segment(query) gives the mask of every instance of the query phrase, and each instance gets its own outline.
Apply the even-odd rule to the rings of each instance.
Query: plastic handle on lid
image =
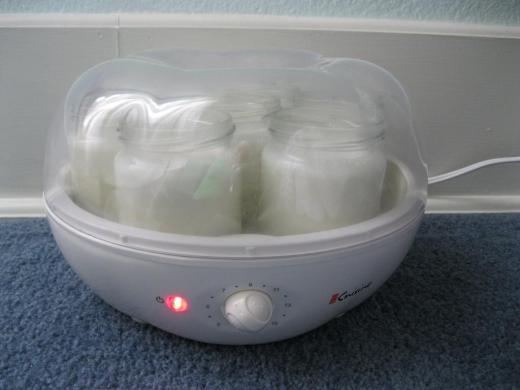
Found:
[[[235,293],[228,298],[225,303],[225,316],[230,323],[236,328],[244,331],[255,332],[260,330],[266,326],[271,318],[273,309],[271,300],[269,296],[262,292],[254,290],[246,290]]]

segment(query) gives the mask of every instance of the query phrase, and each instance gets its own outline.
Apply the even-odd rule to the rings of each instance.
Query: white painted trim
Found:
[[[44,217],[45,215],[44,211],[43,198],[0,198],[0,218],[15,218]]]
[[[520,213],[520,195],[518,196],[454,196],[432,197],[428,199],[426,210],[426,214],[445,214],[468,213]],[[42,198],[0,198],[0,218],[37,218],[45,216],[44,207]]]
[[[115,28],[183,28],[206,29],[216,28],[239,29],[296,30],[311,30],[367,32],[409,34],[463,36],[498,38],[513,38],[520,39],[520,26],[488,25],[465,23],[418,21],[413,21],[397,19],[376,19],[286,16],[270,15],[206,14],[171,14],[143,13],[103,14],[65,14],[59,13],[49,14],[0,14],[0,28],[59,28],[63,27],[72,28],[96,27]]]
[[[115,28],[119,25],[118,16],[115,14],[71,14],[49,13],[39,14],[19,13],[5,14],[0,14],[0,28],[94,28],[98,27],[107,28]]]
[[[426,213],[433,214],[438,214],[451,213],[449,214],[464,213],[516,213],[520,212],[520,195],[516,196],[453,196],[431,197],[427,201]]]

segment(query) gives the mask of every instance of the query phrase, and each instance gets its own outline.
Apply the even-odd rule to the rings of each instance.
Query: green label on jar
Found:
[[[217,160],[214,164],[211,165],[206,174],[200,183],[193,195],[193,199],[197,200],[206,199],[214,196],[219,193],[222,189],[223,185],[222,181],[226,179],[226,165],[225,161],[221,160]]]

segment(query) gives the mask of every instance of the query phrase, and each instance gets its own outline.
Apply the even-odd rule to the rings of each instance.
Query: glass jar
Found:
[[[112,203],[117,205],[117,220],[121,223],[133,226],[170,233],[210,236],[241,233],[240,204],[240,174],[238,158],[231,145],[233,125],[229,116],[225,113],[209,109],[188,111],[171,121],[163,121],[154,127],[142,130],[137,129],[133,134],[125,135],[125,146],[117,155],[114,161],[114,199]]]
[[[341,111],[331,103],[332,108],[307,106],[279,111],[273,115],[270,126],[271,134],[270,140],[263,151],[261,169],[261,195],[258,225],[262,233],[276,235],[307,233],[348,226],[375,217],[380,211],[381,193],[387,163],[387,159],[382,149],[383,125],[381,118],[374,114],[365,112],[354,104],[344,105]]]
[[[242,232],[246,233],[256,231],[255,223],[258,215],[260,184],[260,171],[262,150],[268,138],[268,124],[270,114],[280,109],[280,102],[278,98],[264,93],[247,93],[242,91],[229,92],[217,98],[216,107],[230,114],[235,125],[234,144],[239,156],[241,173],[241,208]]]
[[[146,120],[145,95],[129,94],[113,94],[111,95],[98,97],[85,109],[85,113],[77,129],[69,139],[69,147],[71,151],[71,165],[70,174],[73,199],[82,208],[92,213],[111,219],[115,218],[116,212],[112,203],[114,184],[114,158],[121,149],[121,131],[128,127],[139,126],[138,121]]]

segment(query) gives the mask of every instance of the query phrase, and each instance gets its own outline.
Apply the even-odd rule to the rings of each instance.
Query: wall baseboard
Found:
[[[0,198],[0,218],[25,218],[44,217],[45,215],[43,202],[43,198]]]
[[[520,212],[520,196],[433,196],[428,199],[426,213],[433,214],[456,213],[516,213]]]
[[[446,196],[442,197],[432,197],[428,199],[426,210],[426,214],[465,213],[489,213],[520,212],[520,196],[451,196],[453,197]],[[0,198],[0,218],[40,218],[45,216],[44,206],[42,198]]]

